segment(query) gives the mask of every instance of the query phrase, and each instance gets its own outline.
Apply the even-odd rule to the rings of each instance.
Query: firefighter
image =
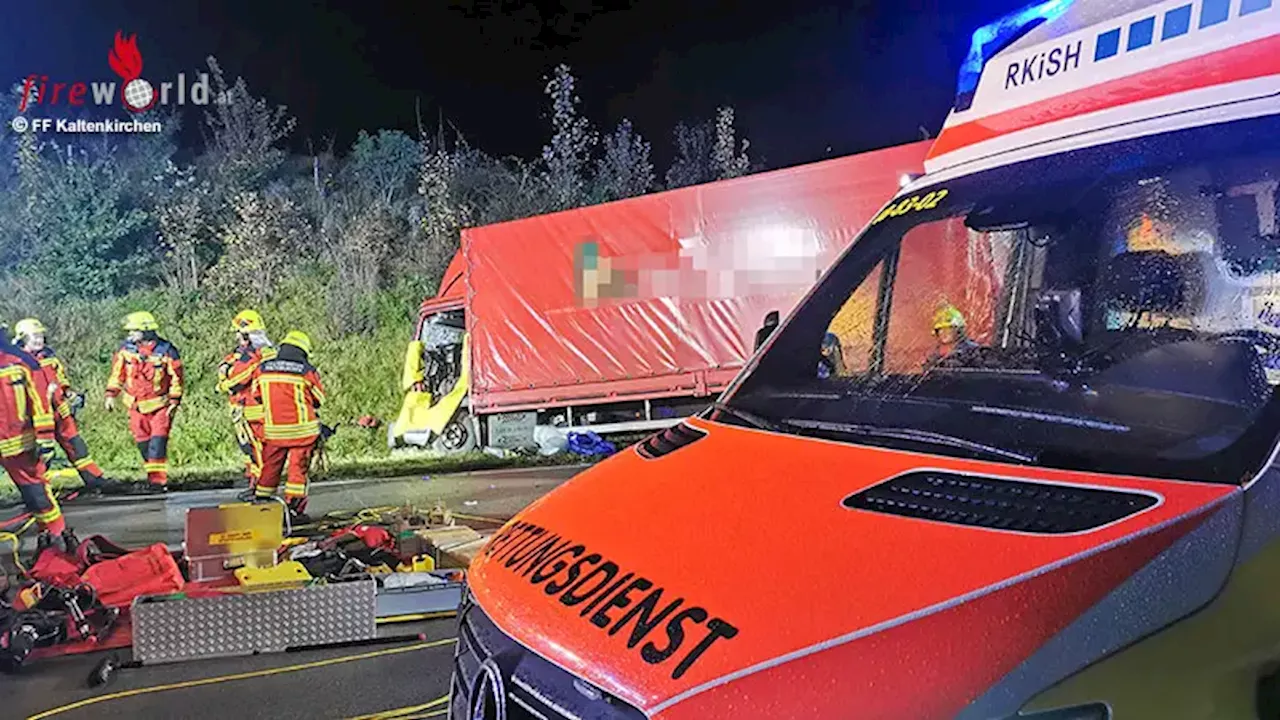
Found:
[[[123,327],[128,335],[114,356],[106,391],[105,407],[108,412],[114,411],[117,397],[123,392],[129,412],[129,426],[143,460],[150,492],[163,492],[167,491],[167,446],[172,423],[183,398],[183,368],[179,352],[172,343],[158,335],[159,326],[151,312],[132,312],[125,318]]]
[[[0,326],[0,411],[0,464],[17,486],[24,504],[36,521],[41,531],[37,547],[47,547],[53,544],[53,536],[61,536],[66,551],[74,553],[77,544],[72,533],[67,527],[58,503],[51,490],[46,475],[46,463],[55,446],[53,410],[51,404],[53,389],[38,360],[10,342],[7,327]]]
[[[237,338],[237,347],[224,358],[219,368],[218,390],[228,396],[229,410],[239,446],[246,457],[245,475],[249,485],[248,491],[240,496],[243,501],[252,499],[261,468],[262,406],[252,394],[252,380],[257,367],[263,360],[275,357],[276,352],[269,339],[261,315],[255,310],[243,310],[233,318],[231,326]]]
[[[840,339],[836,334],[828,332],[824,336],[821,346],[818,367],[818,377],[823,379],[846,376],[848,372],[843,359],[843,351]]]
[[[322,434],[318,411],[324,400],[324,390],[318,373],[308,360],[313,346],[306,333],[294,330],[289,332],[282,341],[276,357],[264,360],[259,366],[253,380],[252,393],[263,408],[262,470],[255,491],[256,499],[273,498],[284,471],[286,475],[284,497],[289,509],[293,524],[306,524],[310,521],[305,514],[308,490],[308,475],[312,454]]]
[[[938,310],[933,319],[933,332],[935,339],[935,347],[926,363],[928,367],[940,362],[944,359],[972,351],[980,346],[967,336],[967,322],[965,316],[952,304],[947,304]]]
[[[84,396],[71,388],[65,364],[46,343],[47,328],[37,318],[25,318],[15,325],[13,342],[38,360],[47,380],[53,387],[52,404],[54,415],[56,441],[84,483],[86,491],[98,494],[119,484],[106,479],[101,469],[92,457],[86,443],[79,434],[75,416],[76,410],[83,406]]]

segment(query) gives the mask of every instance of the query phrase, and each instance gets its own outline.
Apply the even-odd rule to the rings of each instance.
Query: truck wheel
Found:
[[[478,448],[478,444],[474,425],[469,412],[460,409],[433,442],[433,448],[438,451],[450,454],[460,454],[474,451]]]

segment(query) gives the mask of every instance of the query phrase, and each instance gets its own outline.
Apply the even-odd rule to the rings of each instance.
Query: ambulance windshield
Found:
[[[1260,469],[1280,432],[1280,217],[1280,135],[1275,120],[1255,120],[1094,148],[976,174],[905,195],[885,209],[772,341],[753,370],[725,395],[712,419],[844,442],[1061,468],[1236,483]]]

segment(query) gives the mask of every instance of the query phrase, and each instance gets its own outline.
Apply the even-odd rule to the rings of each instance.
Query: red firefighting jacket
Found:
[[[36,358],[10,345],[0,345],[0,457],[12,457],[35,451],[41,442],[52,443],[54,423],[50,402],[51,387]]]
[[[111,373],[108,379],[106,394],[113,397],[123,392],[128,396],[127,404],[139,413],[150,414],[172,404],[180,404],[183,394],[183,366],[177,349],[165,339],[138,343],[124,342],[114,356]]]
[[[51,399],[52,408],[57,415],[63,417],[72,417],[68,396],[72,392],[65,364],[56,354],[52,348],[46,346],[33,355],[39,362],[47,380],[53,388]]]
[[[263,406],[253,391],[253,381],[255,373],[262,362],[276,357],[276,350],[268,346],[263,348],[238,348],[226,356],[219,367],[218,376],[218,391],[228,395],[229,404],[242,412],[245,420],[252,422],[263,422]]]
[[[320,435],[319,409],[325,398],[323,386],[315,368],[308,361],[278,356],[260,363],[253,382],[252,393],[263,406],[263,439],[280,445],[293,446],[305,446],[314,443]]]

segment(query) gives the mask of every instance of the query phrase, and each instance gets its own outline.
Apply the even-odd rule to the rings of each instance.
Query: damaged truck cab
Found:
[[[474,560],[461,613],[450,718],[810,719],[1246,720],[1280,716],[1280,449],[1280,5],[1268,0],[1050,0],[978,30],[953,108],[919,178],[883,208],[770,337],[710,409],[580,474],[515,516]]]
[[[464,230],[460,248],[447,269],[436,297],[424,301],[405,365],[403,410],[388,432],[390,445],[430,446],[442,452],[464,452],[487,446],[508,450],[531,449],[575,432],[635,436],[670,427],[705,408],[750,359],[762,317],[789,311],[894,192],[904,175],[920,175],[930,143],[918,142],[805,165]]]

